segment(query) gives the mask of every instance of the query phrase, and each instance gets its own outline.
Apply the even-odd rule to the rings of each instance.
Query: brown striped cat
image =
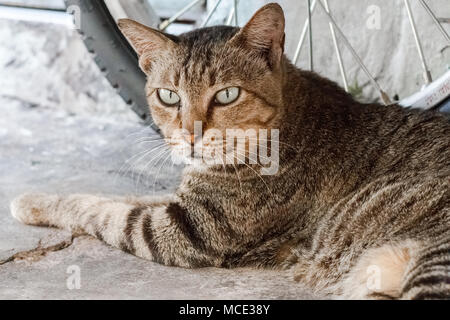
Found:
[[[179,36],[167,35],[129,20],[120,20],[120,28],[140,56],[140,66],[148,76],[146,91],[154,120],[168,141],[182,129],[181,143],[172,143],[174,149],[199,144],[195,131],[195,122],[201,122],[205,133],[209,128],[223,133],[227,129],[279,129],[279,169],[275,174],[262,176],[258,172],[262,164],[208,165],[196,160],[195,152],[185,156],[192,160],[185,170],[182,182],[175,194],[164,197],[130,198],[107,198],[90,195],[62,195],[29,194],[12,201],[11,210],[14,217],[26,224],[58,227],[95,236],[109,244],[140,257],[170,266],[190,268],[219,267],[293,268],[296,279],[319,293],[342,298],[365,299],[450,299],[450,124],[448,118],[435,112],[404,109],[396,105],[361,104],[334,83],[315,74],[297,69],[284,55],[284,13],[278,4],[269,4],[260,9],[243,29],[224,26],[199,29]]]

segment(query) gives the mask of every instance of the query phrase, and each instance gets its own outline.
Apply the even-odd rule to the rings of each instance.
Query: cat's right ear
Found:
[[[159,56],[172,49],[177,45],[175,41],[163,33],[159,31],[146,26],[130,19],[119,19],[118,26],[131,45],[139,56],[139,63],[142,70],[146,73],[150,71],[152,61]]]
[[[269,3],[257,11],[250,20],[236,35],[231,41],[240,45],[248,48],[261,55],[265,55],[268,60],[270,67],[277,68],[280,64],[284,52],[285,40],[285,20],[284,13],[280,5],[273,3]]]

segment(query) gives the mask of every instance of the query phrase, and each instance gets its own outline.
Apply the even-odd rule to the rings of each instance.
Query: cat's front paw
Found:
[[[12,201],[10,207],[11,213],[14,218],[22,223],[32,225],[47,225],[50,223],[49,219],[49,215],[54,209],[59,200],[59,197],[55,195],[41,194],[25,194],[20,196]]]

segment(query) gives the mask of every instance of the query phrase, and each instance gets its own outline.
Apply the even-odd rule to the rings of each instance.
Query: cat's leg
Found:
[[[15,199],[11,205],[11,213],[18,220],[26,224],[42,226],[51,226],[66,229],[76,233],[86,233],[96,237],[111,245],[140,257],[158,262],[163,264],[191,268],[210,266],[218,266],[223,262],[211,242],[211,237],[182,205],[176,196],[168,196],[163,198],[127,199],[113,199],[87,195],[76,195],[64,196],[41,194],[28,194]],[[208,230],[214,232],[213,222]]]

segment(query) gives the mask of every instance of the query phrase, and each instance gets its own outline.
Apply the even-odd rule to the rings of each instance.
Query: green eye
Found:
[[[165,104],[171,106],[173,106],[179,103],[180,101],[180,97],[174,92],[170,90],[166,89],[158,89],[158,95],[161,101]]]
[[[216,97],[216,101],[221,104],[224,105],[228,105],[237,100],[240,94],[240,88],[236,87],[232,87],[225,89],[217,93]]]

